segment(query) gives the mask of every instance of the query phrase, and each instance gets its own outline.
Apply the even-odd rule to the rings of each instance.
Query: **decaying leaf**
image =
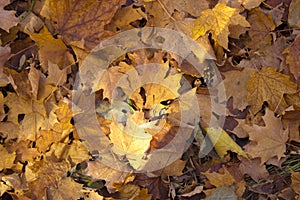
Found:
[[[265,166],[261,166],[260,164],[260,160],[259,158],[251,159],[247,159],[240,157],[241,163],[239,166],[239,168],[243,174],[248,174],[251,178],[257,182],[261,179],[265,179],[269,176],[268,171],[267,171]]]
[[[59,183],[63,176],[68,170],[70,166],[66,161],[56,162],[51,162],[48,160],[44,160],[33,162],[28,163],[26,167],[25,175],[28,182],[29,192],[28,190],[29,193],[27,194],[29,198],[34,199],[41,199],[46,198],[47,193],[45,192],[48,190],[57,188]]]
[[[108,34],[104,32],[104,27],[112,18],[117,9],[125,2],[124,0],[104,1],[100,1],[70,0],[72,1],[66,0],[59,1],[51,0],[47,0],[42,8],[41,15],[51,20],[56,28],[57,32],[61,35],[63,40],[68,44],[74,42],[78,42],[84,40],[86,46],[90,49],[99,43],[101,38],[103,38]]]
[[[48,195],[50,196],[46,198],[48,198],[60,200],[71,199],[77,199],[81,197],[82,195],[81,191],[82,187],[82,185],[78,183],[77,183],[69,177],[61,179],[61,180],[58,182],[57,187],[50,189]]]
[[[292,179],[291,177],[292,181],[292,184],[291,184],[294,191],[299,195],[300,195],[300,186],[299,188],[300,182],[300,172],[296,172],[292,173]]]
[[[297,80],[300,76],[300,36],[298,35],[295,39],[293,43],[287,48],[283,51],[283,54],[287,54],[286,57],[286,62],[289,66],[291,72]]]
[[[300,14],[299,16],[300,10],[300,2],[296,0],[292,0],[290,5],[289,8],[288,22],[291,27],[298,27],[299,29],[300,25]]]
[[[10,2],[10,0],[2,0],[0,3],[0,17],[1,19],[0,24],[0,28],[4,29],[5,31],[9,32],[9,29],[18,24],[19,20],[15,15],[15,12],[13,11],[4,10],[4,6],[8,5]]]
[[[290,80],[289,76],[276,72],[276,69],[272,68],[264,68],[250,75],[250,79],[247,86],[248,90],[247,101],[251,106],[250,110],[254,113],[257,113],[261,108],[265,100],[269,104],[270,109],[276,112],[281,112],[288,106],[283,98],[284,93],[296,93],[296,84]]]
[[[227,100],[231,97],[233,97],[233,104],[234,108],[241,110],[245,109],[248,104],[247,103],[247,84],[251,73],[254,72],[254,69],[246,68],[241,71],[233,70],[235,71],[229,71],[222,74],[225,76],[223,83],[224,84],[227,98]]]
[[[200,16],[195,22],[195,26],[193,30],[193,34],[195,39],[204,35],[208,32],[212,32],[212,38],[220,45],[226,49],[228,49],[228,45],[229,25],[239,25],[243,27],[249,27],[250,25],[244,17],[239,14],[239,10],[234,8],[229,7],[224,4],[217,4],[214,8],[210,10],[210,9],[202,11]]]
[[[210,195],[206,198],[207,200],[222,199],[237,199],[237,195],[235,193],[235,188],[234,186],[228,187],[230,186],[223,186],[216,188],[211,191]]]
[[[249,47],[253,50],[259,49],[258,48],[258,47],[263,45],[264,44],[271,44],[272,40],[272,35],[269,33],[272,31],[276,28],[276,26],[273,20],[271,15],[265,14],[260,8],[256,8],[250,11],[247,19],[251,25],[251,30],[248,31],[250,36],[251,40],[246,42]]]
[[[286,144],[285,144],[288,139],[288,132],[284,130],[280,118],[275,117],[273,112],[268,109],[267,108],[265,116],[263,116],[266,125],[267,126],[263,127],[256,125],[245,127],[249,134],[249,137],[252,142],[246,146],[247,153],[252,157],[261,157],[261,163],[264,163],[270,159],[275,156],[279,159],[284,156],[286,149]]]
[[[221,168],[220,171],[220,173],[215,172],[209,173],[211,172],[207,172],[203,173],[207,178],[211,184],[217,187],[226,186],[230,186],[234,184],[235,183],[235,179],[234,178],[226,168]]]
[[[118,182],[123,182],[128,175],[130,173],[115,170],[107,166],[99,161],[91,161],[87,162],[87,167],[85,170],[85,174],[92,177],[93,180],[99,180],[101,179],[106,181],[106,187],[107,187],[109,191],[113,192],[117,189],[113,186],[113,183]],[[116,165],[118,165],[118,162],[116,162]]]

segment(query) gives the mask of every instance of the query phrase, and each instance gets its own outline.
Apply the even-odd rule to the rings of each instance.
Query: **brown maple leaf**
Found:
[[[279,159],[284,156],[286,149],[286,143],[288,139],[288,131],[284,130],[280,118],[275,117],[273,112],[268,109],[267,108],[265,116],[263,116],[266,126],[262,127],[257,125],[249,126],[244,126],[245,130],[249,133],[249,139],[253,142],[251,142],[245,147],[248,153],[252,157],[261,157],[261,164],[276,156]]]
[[[53,0],[46,0],[41,12],[41,15],[51,20],[58,33],[61,35],[63,40],[68,44],[72,42],[78,42],[82,40],[86,41],[86,47],[89,47],[89,49],[97,45],[101,38],[108,34],[104,30],[105,25],[110,22],[116,11],[125,1],[123,0],[114,0],[110,1],[106,0],[97,1],[91,0],[63,0],[59,1]]]
[[[295,39],[295,40],[292,44],[292,45],[287,48],[283,51],[283,54],[287,54],[286,58],[286,62],[289,66],[291,72],[297,80],[298,79],[300,78],[300,34],[298,34],[298,35]]]
[[[0,3],[0,17],[1,19],[0,24],[0,28],[4,29],[5,31],[9,32],[9,29],[14,26],[18,24],[19,20],[19,19],[15,17],[15,15],[14,11],[12,11],[4,10],[4,6],[8,5],[11,2],[8,0],[1,0]]]

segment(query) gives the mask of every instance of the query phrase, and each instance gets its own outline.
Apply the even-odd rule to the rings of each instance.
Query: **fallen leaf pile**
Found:
[[[0,199],[75,199],[99,200],[148,199],[300,199],[300,0],[184,0],[178,1],[162,0],[0,0]],[[113,40],[133,47],[138,42],[146,48],[122,48],[120,44],[102,51],[94,51],[110,43],[109,39],[131,30],[138,41],[131,41],[129,36]],[[169,34],[157,36],[155,30],[167,30]],[[163,48],[152,48],[153,40]],[[186,36],[178,40],[176,32]],[[173,48],[179,51],[166,51]],[[193,63],[202,63],[195,67]]]

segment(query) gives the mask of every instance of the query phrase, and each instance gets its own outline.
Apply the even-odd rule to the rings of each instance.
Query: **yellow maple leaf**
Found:
[[[145,160],[143,160],[144,154],[148,149],[150,146],[150,142],[152,139],[152,135],[149,134],[144,131],[144,129],[139,126],[138,126],[133,122],[130,120],[127,121],[126,126],[119,124],[113,120],[110,126],[110,128],[111,132],[109,136],[111,140],[114,145],[113,150],[117,155],[122,156],[126,156],[126,157],[132,166],[136,169],[140,168],[145,162]]]
[[[283,98],[284,93],[289,94],[297,93],[296,92],[297,85],[290,80],[289,76],[283,74],[278,72],[273,68],[264,68],[252,74],[251,75],[247,87],[248,91],[247,100],[251,106],[250,110],[254,113],[256,113],[260,110],[262,105],[263,105],[264,101],[268,102],[269,108],[274,111],[284,111],[282,110],[288,106]]]
[[[229,7],[222,3],[218,3],[213,9],[208,9],[201,12],[201,16],[195,20],[193,32],[194,40],[204,35],[208,32],[212,32],[212,38],[220,45],[226,49],[228,49],[228,36],[230,32],[228,27],[231,25],[239,25],[243,27],[250,27],[250,25],[245,18],[239,14],[239,9]]]
[[[234,142],[233,140],[223,129],[219,128],[214,128],[210,127],[212,128],[206,128],[207,133],[214,146],[215,149],[219,156],[222,158],[227,154],[227,151],[231,151],[236,153],[247,158],[247,156],[246,154],[239,145]]]
[[[48,68],[48,62],[50,61],[55,64],[56,64],[60,67],[63,68],[75,62],[71,54],[61,39],[55,39],[51,34],[45,26],[40,32],[41,33],[35,33],[30,35],[30,36],[37,44],[39,48],[39,60],[40,58],[42,68],[46,71]]]

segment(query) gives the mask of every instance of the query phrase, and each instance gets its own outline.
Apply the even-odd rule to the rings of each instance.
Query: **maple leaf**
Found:
[[[20,20],[16,17],[15,16],[15,11],[12,11],[4,10],[4,7],[10,3],[10,0],[1,0],[0,3],[0,17],[1,19],[0,24],[0,28],[1,28],[8,32],[10,28],[17,25],[19,21]]]
[[[68,170],[71,166],[65,161],[57,162],[53,162],[44,158],[43,160],[34,162],[28,162],[28,164],[26,167],[25,174],[28,185],[29,192],[27,194],[28,197],[32,199],[42,199],[46,198],[47,193],[45,191],[57,188],[59,183],[63,176]]]
[[[2,170],[7,168],[11,168],[14,166],[15,156],[16,158],[16,154],[15,152],[13,153],[9,153],[1,144],[0,147],[1,157],[0,166],[0,170]]]
[[[239,0],[246,9],[250,10],[254,8],[259,6],[264,0]]]
[[[60,68],[64,68],[68,66],[73,63],[74,63],[74,60],[71,54],[61,39],[55,39],[50,33],[46,27],[45,27],[39,32],[41,33],[35,33],[30,35],[30,36],[37,44],[39,48],[39,59],[41,63],[41,65],[44,71],[48,71],[48,64],[49,60],[52,63],[57,64]]]
[[[282,121],[284,128],[289,130],[289,138],[290,142],[292,140],[299,142],[300,142],[300,138],[299,129],[298,127],[300,126],[300,111],[286,111],[282,118]],[[298,102],[300,102],[299,99]]]
[[[251,29],[248,31],[251,39],[250,41],[246,41],[247,46],[248,46],[253,50],[258,49],[260,45],[261,46],[272,43],[272,37],[269,33],[274,30],[276,27],[271,15],[266,14],[259,8],[255,8],[250,11],[247,19],[251,25]]]
[[[289,76],[276,72],[276,69],[272,68],[262,68],[261,70],[251,74],[250,79],[247,86],[248,90],[247,100],[250,105],[250,109],[253,113],[257,113],[261,108],[265,100],[268,104],[271,110],[280,112],[288,106],[283,98],[283,93],[295,93],[297,88],[296,84],[289,79]]]
[[[103,97],[104,98],[112,99],[113,91],[116,87],[118,83],[118,81],[124,74],[119,72],[119,68],[114,66],[115,67],[111,67],[104,71],[104,72],[95,89],[92,90],[96,91],[104,88]]]
[[[78,42],[84,40],[87,47],[90,49],[97,45],[104,36],[108,34],[104,30],[104,26],[109,23],[117,10],[125,1],[123,0],[104,1],[82,0],[64,0],[60,1],[52,0],[46,0],[43,7],[41,11],[41,15],[51,20],[54,26],[67,44],[74,42]]]
[[[145,161],[143,160],[144,154],[147,150],[149,148],[152,137],[151,135],[147,133],[133,122],[128,120],[126,126],[124,127],[123,128],[121,124],[117,124],[114,120],[111,124],[110,127],[111,132],[109,136],[114,145],[113,150],[115,152],[119,155],[126,155],[126,157],[129,161],[132,166],[136,169],[141,168],[143,164]]]
[[[160,102],[170,99],[174,99],[179,96],[178,91],[180,84],[180,80],[182,75],[178,73],[172,68],[169,72],[168,63],[164,63],[163,65],[153,64],[148,64],[148,65],[136,70],[131,70],[127,73],[128,77],[122,77],[119,82],[120,86],[126,95],[135,102],[138,108],[142,108],[151,109],[156,106],[160,104]],[[146,100],[145,103],[140,93],[141,86],[145,89]],[[148,74],[156,74],[154,76]]]
[[[9,57],[10,53],[10,48],[8,45],[3,47],[1,45],[0,48],[0,86],[2,87],[6,86],[9,82],[7,77],[3,72],[3,67],[5,63]]]
[[[162,179],[167,180],[165,179],[169,176],[178,176],[182,175],[182,172],[186,164],[186,161],[181,160],[177,160],[169,165],[157,171],[153,172],[153,174],[157,175],[162,177]]]
[[[138,200],[140,199],[151,200],[152,195],[150,195],[148,194],[148,190],[143,188],[142,190],[139,186],[138,186],[134,184],[125,184],[124,186],[123,184],[116,194],[114,198],[114,199],[118,200],[127,199]]]
[[[244,126],[245,130],[249,133],[249,138],[252,142],[245,147],[248,153],[252,157],[261,157],[261,164],[262,164],[270,159],[275,156],[279,159],[284,156],[286,149],[286,144],[285,144],[288,139],[288,132],[283,130],[283,125],[282,127],[281,119],[275,117],[273,112],[266,108],[266,113],[263,117],[266,125],[267,126],[263,127],[257,125],[249,126]]]
[[[148,189],[149,193],[152,194],[152,198],[155,199],[167,199],[168,197],[168,185],[159,177],[149,177],[145,174],[140,173],[138,174],[137,174],[133,182],[134,183],[139,185]]]
[[[184,12],[188,13],[195,17],[199,17],[199,16],[201,12],[202,11],[209,8],[209,4],[207,1],[203,1],[185,0],[180,1],[164,0],[160,0],[162,4],[169,12],[169,13],[173,14],[175,10],[177,11]]]
[[[263,43],[258,46],[259,49],[250,51],[249,59],[244,59],[236,66],[239,66],[243,68],[256,68],[257,66],[261,66],[275,68],[279,71],[285,71],[286,67],[283,62],[285,59],[283,55],[282,54],[283,50],[287,47],[286,42],[287,42],[285,37],[278,37],[275,42],[271,44],[265,44]]]
[[[289,66],[289,68],[291,72],[297,80],[298,79],[300,78],[300,35],[298,34],[293,43],[287,48],[283,51],[283,54],[287,54],[286,57],[286,62]]]
[[[259,6],[261,2],[265,1],[263,0],[220,0],[219,3],[226,3],[228,7],[229,6],[234,8],[238,8],[243,7],[247,9],[248,10],[250,10],[254,8]]]
[[[101,179],[106,181],[106,186],[108,190],[108,191],[113,192],[117,189],[113,186],[115,182],[122,182],[128,177],[129,173],[124,171],[129,171],[129,168],[120,170],[116,170],[109,167],[103,163],[99,161],[88,161],[87,163],[87,167],[84,172],[85,172],[86,175],[91,176],[93,180],[97,180]],[[119,164],[115,162],[116,166],[117,165]]]
[[[224,72],[223,75],[226,77],[223,81],[227,98],[226,100],[228,100],[232,95],[233,99],[233,104],[234,108],[241,110],[245,109],[248,104],[247,101],[247,84],[251,73],[255,71],[253,69],[246,68],[241,71],[236,71],[238,70]]]
[[[144,18],[147,18],[146,14],[142,11],[141,7],[135,8],[137,7],[131,6],[127,6],[129,7],[125,7],[117,11],[116,13],[109,24],[105,25],[107,29],[115,32],[116,30],[121,31],[129,30],[130,29],[134,27],[132,23],[133,23],[138,20],[140,20]]]
[[[241,163],[239,166],[239,168],[243,174],[248,174],[251,178],[257,182],[261,179],[266,179],[269,175],[267,170],[265,166],[261,166],[260,164],[260,160],[259,158],[251,159],[246,159],[242,157],[239,157]]]
[[[229,31],[229,25],[239,25],[243,27],[249,27],[250,25],[247,21],[243,16],[239,15],[239,10],[234,8],[231,8],[225,5],[226,4],[219,3],[212,9],[205,10],[201,12],[201,16],[195,20],[195,26],[193,30],[194,39],[196,39],[204,35],[208,32],[210,31],[212,34],[212,38],[220,45],[226,49],[228,49],[228,36],[230,32]]]
[[[230,186],[235,183],[235,179],[234,178],[226,168],[222,168],[218,171],[221,173],[214,172],[210,173],[211,172],[205,172],[203,173],[207,178],[211,184],[217,187],[226,186]]]
[[[222,187],[218,187],[212,190],[211,192],[205,199],[209,200],[222,199],[238,199],[236,194],[235,191],[235,187],[233,186],[220,186]]]
[[[47,198],[55,199],[59,200],[70,199],[79,199],[82,195],[81,188],[82,190],[82,185],[78,183],[77,183],[69,177],[65,178],[64,178],[59,181],[56,188],[54,188],[50,189]]]

